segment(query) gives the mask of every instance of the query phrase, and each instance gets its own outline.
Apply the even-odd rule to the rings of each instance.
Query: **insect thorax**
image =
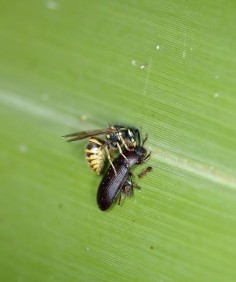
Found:
[[[136,147],[137,144],[136,141],[135,135],[138,130],[134,128],[128,128],[116,125],[115,126],[111,128],[113,128],[117,130],[117,131],[111,133],[106,136],[107,140],[108,143],[112,146],[116,148],[117,147],[117,143],[119,143],[119,145],[123,145],[124,143],[125,142],[128,147]]]

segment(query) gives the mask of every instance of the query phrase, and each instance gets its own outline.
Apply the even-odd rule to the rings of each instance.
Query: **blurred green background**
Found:
[[[2,0],[0,4],[0,100],[1,126],[0,155],[1,159],[0,246],[0,281],[179,281],[235,281],[236,275],[236,100],[235,94],[236,84],[236,1],[204,1],[114,1],[36,0],[6,1]],[[102,128],[117,122],[141,128],[143,136],[148,132],[149,138],[145,148],[152,151],[152,157],[148,163],[154,171],[137,183],[143,188],[135,193],[134,197],[124,200],[121,206],[114,205],[108,212],[101,212],[96,205],[96,191],[102,178],[89,171],[84,159],[86,140],[71,144],[65,143],[61,136],[75,131]],[[134,168],[134,175],[147,166]]]

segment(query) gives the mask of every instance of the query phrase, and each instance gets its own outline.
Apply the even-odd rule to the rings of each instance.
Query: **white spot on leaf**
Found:
[[[28,151],[28,147],[24,144],[20,144],[19,147],[19,151],[22,153],[26,153]]]
[[[58,7],[58,3],[57,2],[52,0],[48,0],[47,2],[46,0],[46,7],[51,10],[56,10]]]

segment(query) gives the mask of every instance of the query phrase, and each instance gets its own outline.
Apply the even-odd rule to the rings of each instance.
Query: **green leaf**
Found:
[[[229,1],[152,1],[73,1],[57,0],[35,1],[23,0],[14,2],[2,1],[0,12],[0,54],[1,168],[1,180],[0,281],[234,281],[236,276],[235,264],[236,258],[236,100],[235,96],[236,82],[236,51],[235,1]],[[101,212],[96,205],[96,192],[102,178],[89,171],[84,159],[86,140],[68,144],[60,137],[65,134],[82,130],[102,128],[115,123],[132,125],[140,128],[143,136],[148,133],[147,149],[153,151],[149,163],[133,169],[135,175],[147,166],[153,166],[153,171],[137,182],[143,189],[135,191],[134,197],[124,200],[121,206],[115,205],[107,212]]]

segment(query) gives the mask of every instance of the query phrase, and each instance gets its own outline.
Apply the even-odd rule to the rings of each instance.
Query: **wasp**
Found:
[[[121,156],[125,159],[127,159],[123,153],[122,146],[128,151],[135,147],[140,145],[141,141],[140,137],[140,133],[138,129],[133,127],[127,127],[120,125],[114,125],[104,129],[77,132],[73,133],[63,136],[63,137],[68,138],[67,142],[71,142],[84,139],[89,137],[89,140],[85,150],[86,156],[86,160],[89,166],[92,170],[98,174],[100,174],[103,169],[105,163],[106,157],[109,161],[116,175],[116,170],[112,162],[110,152],[112,148],[118,149]],[[105,140],[96,137],[100,135],[105,135]]]
[[[112,204],[115,200],[118,195],[120,196],[118,203],[119,204],[121,200],[121,195],[122,193],[128,196],[133,195],[133,187],[134,185],[132,179],[131,167],[137,164],[142,164],[150,158],[151,152],[147,153],[146,149],[140,144],[131,150],[124,150],[124,154],[126,158],[120,155],[113,161],[113,164],[117,173],[115,174],[112,166],[109,167],[100,184],[98,189],[97,196],[97,203],[100,209],[103,211],[107,210]]]

